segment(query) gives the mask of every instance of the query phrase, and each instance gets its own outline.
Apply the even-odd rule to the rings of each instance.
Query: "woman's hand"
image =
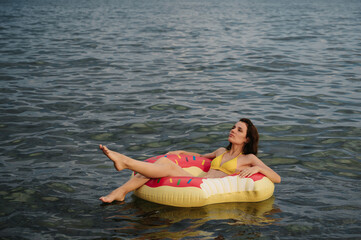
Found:
[[[240,170],[239,176],[242,178],[248,177],[256,173],[260,172],[260,168],[258,166],[254,166],[252,167],[248,167],[244,169],[241,172]]]

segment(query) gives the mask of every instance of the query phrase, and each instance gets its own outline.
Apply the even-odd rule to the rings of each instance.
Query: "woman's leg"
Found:
[[[149,179],[140,174],[137,174],[120,187],[112,191],[111,193],[104,197],[105,196],[98,198],[105,203],[110,203],[114,201],[115,200],[119,201],[123,201],[127,193],[128,193],[140,187],[146,183]]]
[[[146,183],[151,178],[157,178],[171,176],[194,176],[184,170],[176,164],[170,160],[166,158],[162,158],[158,159],[155,163],[151,163],[135,160],[119,153],[110,150],[105,146],[100,145],[100,148],[108,158],[112,160],[116,169],[120,171],[126,168],[137,172],[139,173],[129,180],[123,185],[116,189],[106,196],[99,199],[107,204],[115,200],[119,201],[123,201],[127,193],[137,189]]]
[[[148,178],[158,178],[172,176],[193,176],[184,170],[176,164],[170,160],[166,158],[162,158],[158,159],[155,163],[150,163],[136,160],[128,157],[124,155],[110,150],[105,146],[100,145],[100,148],[108,158],[112,160],[116,169],[120,171],[124,169],[129,169],[139,173]]]

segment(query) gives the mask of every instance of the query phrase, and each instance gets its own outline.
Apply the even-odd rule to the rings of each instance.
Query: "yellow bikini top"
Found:
[[[212,160],[211,165],[211,169],[219,170],[229,175],[234,174],[237,168],[237,162],[238,156],[239,156],[243,153],[241,153],[236,157],[226,162],[221,165],[221,164],[223,157],[223,155],[228,151],[225,151],[225,152]]]

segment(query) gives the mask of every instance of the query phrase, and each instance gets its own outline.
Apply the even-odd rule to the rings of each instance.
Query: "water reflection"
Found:
[[[130,203],[117,203],[103,206],[107,207],[117,205],[119,208],[109,216],[105,218],[112,223],[118,223],[110,229],[119,233],[127,232],[135,237],[141,235],[140,239],[161,239],[165,238],[172,239],[177,239],[191,237],[201,237],[202,239],[215,238],[214,233],[217,233],[217,229],[206,227],[215,223],[225,225],[226,230],[236,226],[264,226],[280,220],[272,216],[276,213],[281,212],[280,208],[274,205],[275,199],[273,195],[271,198],[262,202],[254,203],[231,203],[215,204],[197,208],[182,208],[166,206],[153,203],[134,197],[134,200]],[[135,230],[142,231],[137,233]]]

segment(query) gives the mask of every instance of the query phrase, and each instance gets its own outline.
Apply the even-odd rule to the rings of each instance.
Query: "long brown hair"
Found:
[[[251,120],[246,118],[243,118],[239,120],[247,125],[247,130],[246,137],[248,141],[245,144],[243,148],[243,152],[242,153],[246,155],[247,154],[252,154],[257,155],[258,150],[258,146],[259,136],[257,129],[253,124]],[[232,143],[230,143],[227,147],[227,148],[225,149],[230,150],[232,146]]]

